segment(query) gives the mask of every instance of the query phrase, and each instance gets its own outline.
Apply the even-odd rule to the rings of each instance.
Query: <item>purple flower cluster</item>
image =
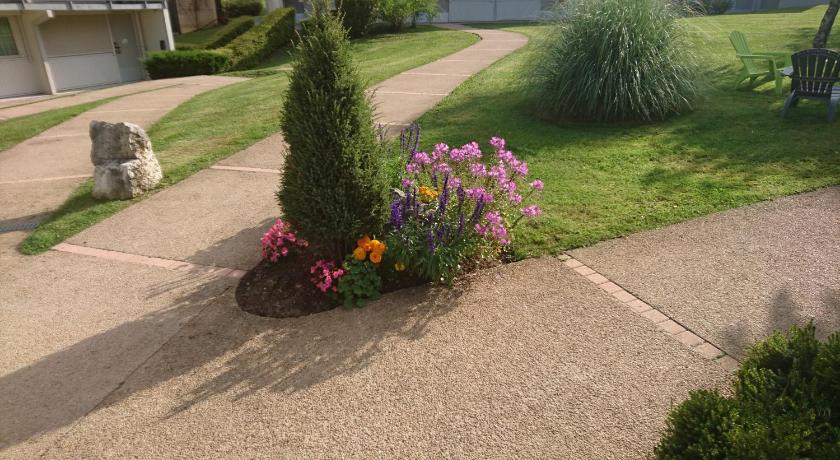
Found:
[[[539,178],[526,182],[529,171],[529,165],[509,150],[506,140],[497,136],[489,140],[495,155],[489,158],[485,157],[478,143],[472,142],[456,148],[438,142],[430,152],[419,151],[419,141],[413,142],[419,135],[419,128],[413,128],[401,137],[401,147],[407,147],[405,173],[401,180],[402,189],[391,203],[391,227],[399,233],[409,222],[422,232],[426,249],[432,254],[443,245],[455,244],[462,239],[474,234],[490,244],[503,246],[511,244],[511,230],[523,218],[538,217],[542,211],[535,205],[523,205],[534,193],[544,190],[544,184]],[[422,192],[423,200],[418,200],[418,191]]]

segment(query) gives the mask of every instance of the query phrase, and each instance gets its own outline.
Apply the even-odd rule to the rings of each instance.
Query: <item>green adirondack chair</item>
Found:
[[[784,78],[781,72],[784,67],[791,66],[791,53],[787,52],[752,52],[747,43],[745,35],[738,31],[733,31],[730,35],[730,40],[736,51],[736,56],[741,60],[743,67],[735,85],[736,89],[745,80],[749,79],[749,84],[753,84],[757,78],[764,77],[775,80],[776,92],[779,96],[783,94],[783,88]]]

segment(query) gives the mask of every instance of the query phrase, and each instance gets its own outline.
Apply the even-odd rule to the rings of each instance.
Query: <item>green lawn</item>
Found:
[[[201,47],[217,32],[225,26],[223,25],[214,26],[178,35],[175,36],[176,49],[180,46],[189,45]]]
[[[0,151],[6,150],[24,140],[34,136],[49,128],[76,116],[81,113],[111,101],[115,98],[111,98],[87,103],[64,108],[47,111],[26,116],[18,117],[0,122]]]
[[[276,132],[279,125],[279,114],[288,80],[286,72],[275,72],[268,75],[232,85],[202,94],[181,105],[156,123],[149,131],[155,151],[164,171],[164,179],[161,188],[171,185],[208,166]],[[373,83],[455,52],[476,42],[478,38],[471,34],[428,27],[397,36],[384,35],[353,42],[352,53],[364,78]],[[125,201],[99,202],[89,197],[92,185],[89,180],[60,208],[24,241],[20,249],[27,254],[39,253],[143,198]]]
[[[779,117],[784,98],[773,95],[772,83],[736,91],[732,88],[739,67],[728,39],[730,30],[744,31],[754,49],[795,50],[809,47],[825,8],[749,15],[733,15],[686,19],[705,69],[701,85],[701,96],[693,113],[665,122],[646,124],[596,125],[548,123],[535,118],[519,85],[526,48],[470,79],[420,120],[425,147],[441,141],[455,146],[474,139],[486,145],[492,135],[505,137],[513,151],[528,160],[533,175],[545,180],[546,188],[540,204],[546,212],[542,218],[517,230],[519,257],[552,253],[750,203],[840,183],[840,122],[826,125],[824,104],[803,102],[786,120]],[[538,38],[544,26],[523,24],[488,25]],[[830,45],[840,48],[840,30],[837,26]]]

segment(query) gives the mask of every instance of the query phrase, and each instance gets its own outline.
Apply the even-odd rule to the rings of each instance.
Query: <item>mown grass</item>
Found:
[[[40,133],[49,128],[72,118],[83,112],[90,110],[100,105],[109,102],[115,98],[110,98],[77,105],[10,119],[0,122],[0,151],[6,150],[19,143]]]
[[[179,45],[183,45],[202,46],[215,34],[225,26],[223,25],[219,25],[215,26],[209,27],[177,35],[174,37],[177,49]]]
[[[521,50],[467,81],[420,121],[426,148],[437,142],[459,145],[474,139],[484,143],[494,134],[506,137],[512,150],[528,160],[533,175],[547,182],[540,204],[546,213],[534,223],[517,228],[517,253],[521,257],[553,253],[751,203],[840,183],[840,123],[825,124],[826,106],[817,102],[800,104],[785,120],[779,116],[785,98],[774,96],[772,82],[734,91],[734,83],[739,67],[727,35],[733,30],[744,31],[755,50],[797,50],[809,47],[825,7],[751,15],[733,15],[686,19],[704,70],[700,93],[694,112],[665,122],[642,124],[557,124],[538,119],[520,84],[521,76],[529,71],[521,66],[530,48]],[[546,29],[540,25],[490,25],[537,38]],[[830,46],[840,48],[840,27],[836,27]]]
[[[287,73],[275,71],[271,74],[235,84],[199,95],[178,107],[153,125],[149,132],[155,150],[164,172],[164,179],[158,191],[278,131],[283,98],[288,82]],[[450,54],[475,42],[478,38],[468,33],[425,27],[400,36],[384,35],[352,43],[353,56],[364,78],[373,84],[398,73]],[[27,254],[37,254],[142,199],[150,194],[127,201],[101,202],[90,197],[92,182],[87,181],[22,243],[20,250]]]

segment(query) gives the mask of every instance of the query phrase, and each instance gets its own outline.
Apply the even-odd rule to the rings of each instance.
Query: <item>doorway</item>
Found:
[[[122,82],[130,82],[144,79],[144,74],[141,59],[142,55],[139,46],[133,18],[132,14],[113,14],[108,16],[110,23],[111,34],[113,41],[114,52],[116,57]]]

